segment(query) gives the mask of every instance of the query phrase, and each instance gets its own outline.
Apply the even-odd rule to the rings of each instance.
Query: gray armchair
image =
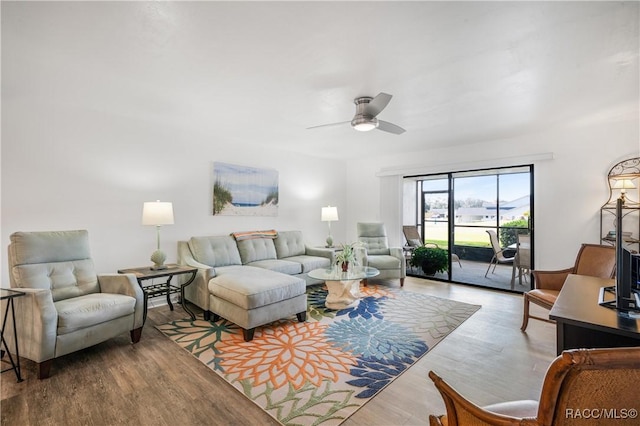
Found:
[[[385,227],[383,223],[357,223],[357,238],[364,248],[361,255],[363,265],[373,267],[379,270],[381,274],[376,278],[387,279],[392,279],[399,278],[401,288],[404,284],[404,279],[406,276],[406,265],[402,247],[389,247],[387,235]]]
[[[113,274],[97,275],[90,254],[87,230],[52,232],[17,232],[11,235],[8,250],[9,270],[11,287],[23,292],[25,296],[15,299],[16,328],[20,355],[38,363],[38,379],[48,378],[53,359],[102,342],[128,331],[134,344],[140,340],[143,326],[144,295],[133,274]]]

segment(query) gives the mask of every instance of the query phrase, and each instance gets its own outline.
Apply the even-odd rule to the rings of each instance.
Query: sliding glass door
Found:
[[[436,274],[433,278],[519,292],[526,291],[531,288],[530,267],[521,269],[521,265],[533,263],[533,165],[516,167],[458,172],[426,176],[405,177],[405,225],[415,225],[419,231],[423,243],[431,247],[439,247],[448,251],[449,257],[448,271]],[[527,262],[519,262],[518,251],[518,234],[529,234]],[[410,267],[409,274],[422,275],[420,268]],[[406,205],[415,206],[415,212],[407,211]],[[412,196],[415,201],[408,202]]]

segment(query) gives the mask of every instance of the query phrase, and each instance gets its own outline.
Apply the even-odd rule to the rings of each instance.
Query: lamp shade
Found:
[[[615,181],[615,183],[613,187],[615,189],[632,189],[636,188],[632,181],[628,179],[620,179]]]
[[[174,219],[172,203],[170,202],[164,202],[157,201],[153,202],[144,202],[142,217],[142,225],[153,225],[157,226],[162,225],[169,225],[174,224]]]
[[[326,207],[322,207],[321,217],[321,221],[339,221],[337,207],[328,206]]]

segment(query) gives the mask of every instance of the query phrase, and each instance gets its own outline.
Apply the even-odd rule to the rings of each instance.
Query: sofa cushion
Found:
[[[239,241],[237,243],[238,250],[243,264],[248,264],[257,261],[269,259],[276,259],[276,253],[273,239],[267,238],[256,238],[254,239],[250,239]]]
[[[292,256],[305,255],[306,253],[306,248],[301,231],[283,231],[278,233],[278,237],[274,241],[277,257],[279,259],[287,258]]]
[[[306,289],[306,282],[301,278],[251,266],[244,266],[240,268],[227,268],[217,271],[218,275],[209,281],[208,288],[212,295],[245,309],[253,309],[290,299],[305,293]]]
[[[135,309],[136,299],[130,296],[120,294],[100,293],[95,293],[87,295],[65,299],[54,303],[58,316],[57,334],[60,335],[70,333],[76,330],[85,328],[133,314]],[[133,329],[133,319],[131,325]]]
[[[290,275],[294,275],[302,273],[302,267],[301,263],[289,261],[288,259],[284,260],[274,259],[266,259],[248,263],[247,266],[252,266],[286,274]]]
[[[294,256],[286,258],[287,261],[299,263],[302,267],[302,273],[307,273],[315,269],[325,268],[329,268],[331,265],[330,259],[324,257],[314,256],[302,255],[300,256]]]
[[[230,236],[209,236],[207,237],[193,237],[189,240],[188,245],[195,260],[201,263],[214,267],[218,267],[232,265],[242,265],[241,258],[234,238]]]

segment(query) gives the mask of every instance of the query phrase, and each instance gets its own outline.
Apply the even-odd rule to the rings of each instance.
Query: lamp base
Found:
[[[326,240],[327,246],[326,244],[326,248],[333,248],[333,239],[331,235],[329,235]]]
[[[167,265],[164,265],[164,261],[166,260],[166,256],[164,252],[160,250],[157,250],[152,253],[150,260],[154,262],[154,266],[153,266],[149,269],[154,270],[160,270],[167,269]]]
[[[163,264],[164,265],[155,265],[151,267],[150,266],[150,270],[161,270],[168,269],[168,266]]]

